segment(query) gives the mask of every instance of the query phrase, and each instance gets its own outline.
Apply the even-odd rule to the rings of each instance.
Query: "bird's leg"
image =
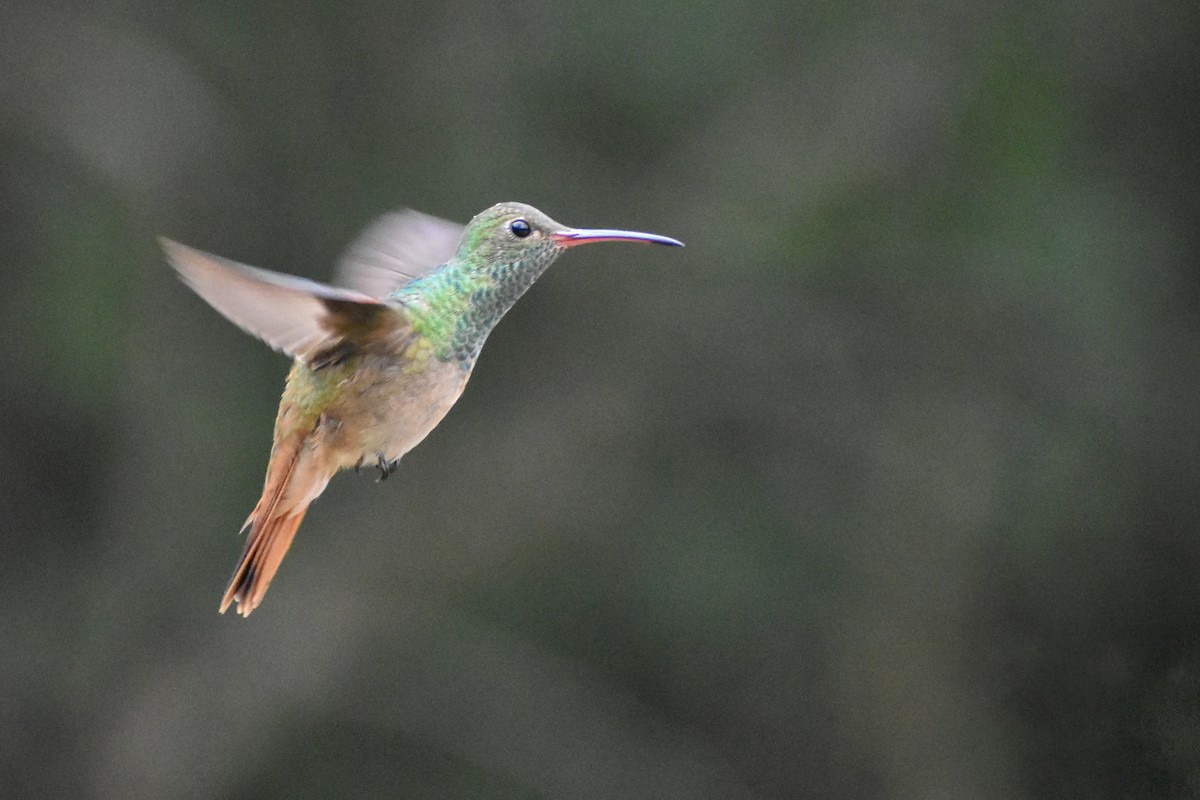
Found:
[[[353,467],[356,473],[359,474],[364,461],[364,457],[360,455],[360,457]]]
[[[377,458],[376,467],[379,471],[380,475],[376,482],[384,481],[393,471],[397,470],[400,462],[399,457],[389,462],[381,453]]]

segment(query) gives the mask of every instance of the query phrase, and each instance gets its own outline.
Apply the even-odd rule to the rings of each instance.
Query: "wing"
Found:
[[[415,211],[404,209],[383,216],[366,228],[349,246],[339,261],[335,282],[376,298],[382,298],[409,281],[427,273],[452,259],[463,231],[463,226]]]
[[[223,315],[247,332],[261,339],[277,350],[308,361],[345,342],[359,344],[397,330],[403,323],[397,311],[375,298],[353,290],[338,288],[233,262],[165,239],[160,240],[169,262],[186,284]]]

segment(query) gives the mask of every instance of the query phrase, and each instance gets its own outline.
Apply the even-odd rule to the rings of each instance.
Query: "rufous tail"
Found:
[[[322,492],[332,474],[315,463],[313,452],[305,446],[304,436],[290,442],[277,444],[269,464],[263,494],[243,526],[243,531],[249,528],[249,535],[232,578],[220,604],[220,612],[224,613],[232,603],[237,602],[237,612],[245,617],[259,605],[293,539],[310,503]]]

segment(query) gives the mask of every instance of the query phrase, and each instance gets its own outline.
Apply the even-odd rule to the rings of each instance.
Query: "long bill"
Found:
[[[641,242],[672,246],[683,246],[682,242],[672,238],[655,234],[622,230],[602,229],[566,229],[552,234],[553,239],[563,247],[571,247],[583,244],[608,241],[620,241]]]

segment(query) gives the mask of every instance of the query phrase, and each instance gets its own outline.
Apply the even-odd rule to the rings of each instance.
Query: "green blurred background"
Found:
[[[1183,798],[1200,794],[1200,8],[1195,2],[581,2],[559,4],[166,2],[6,3],[0,9],[0,337],[6,342],[0,417],[0,796],[119,798]],[[498,327],[460,404],[386,485],[343,475],[314,506],[264,605],[247,621],[215,612],[240,544],[236,531],[258,495],[287,362],[222,319],[174,278],[154,244],[158,233],[258,266],[326,279],[343,245],[379,213],[403,205],[461,221],[501,200],[528,201],[568,224],[653,230],[687,241],[682,252],[612,245],[571,252]]]

